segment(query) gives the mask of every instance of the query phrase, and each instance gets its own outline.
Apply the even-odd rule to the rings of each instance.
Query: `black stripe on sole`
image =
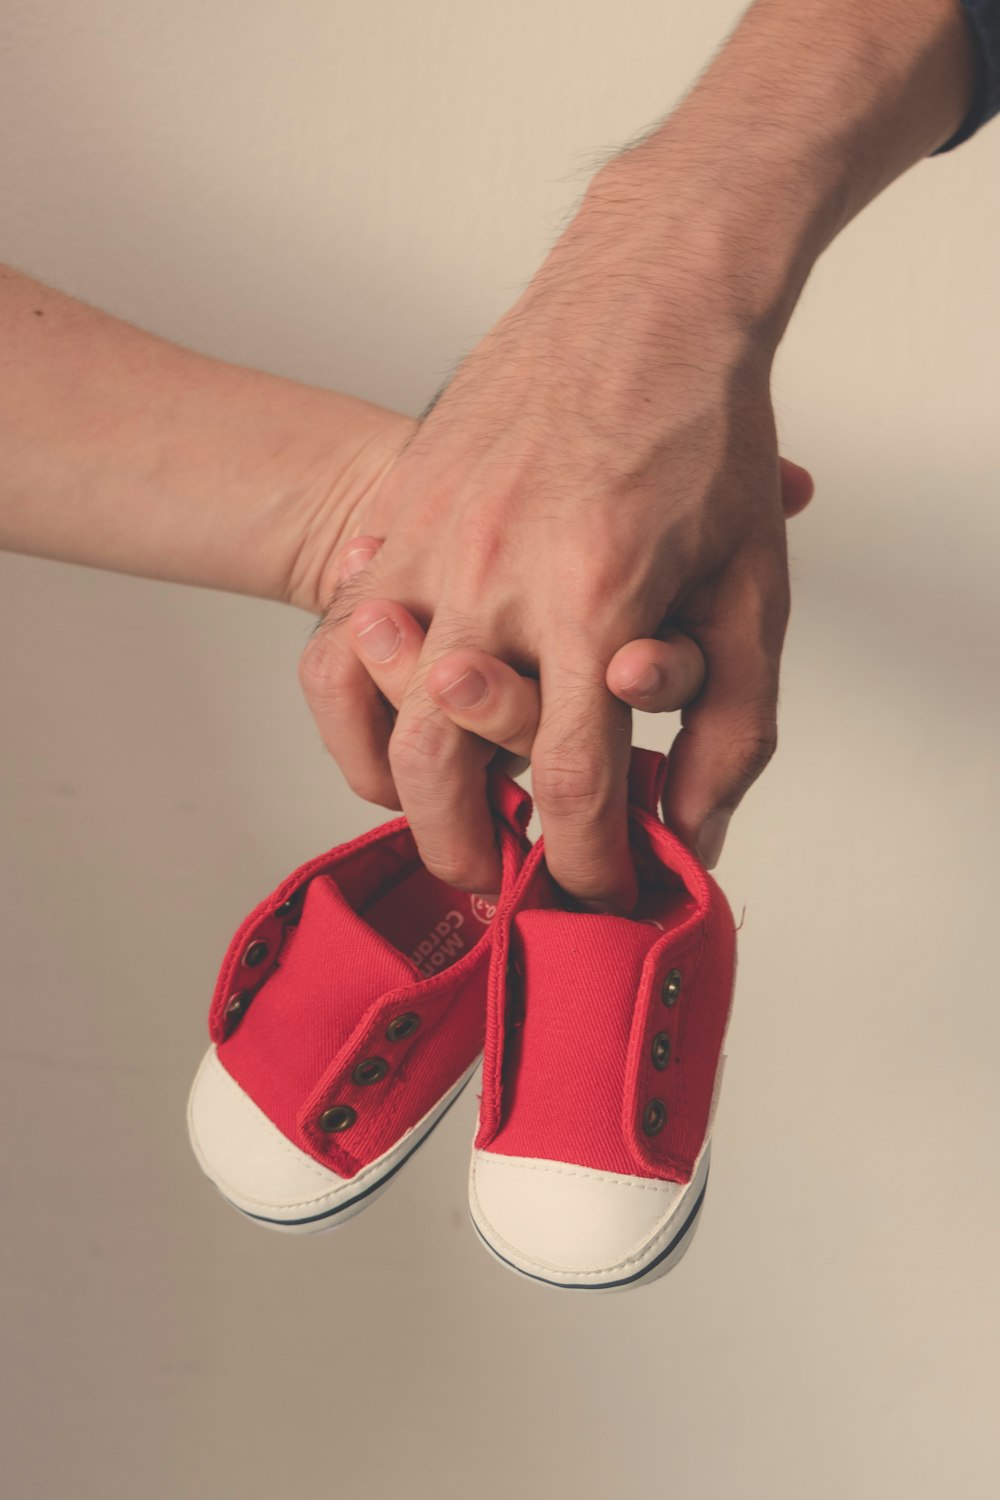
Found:
[[[601,1291],[627,1286],[643,1279],[669,1256],[692,1229],[705,1197],[708,1183],[708,1173],[693,1208],[683,1226],[660,1254],[640,1270],[632,1275],[614,1281],[575,1283],[558,1281],[527,1271],[498,1252],[473,1219],[473,1224],[480,1238],[494,1256],[519,1274],[556,1288],[566,1290],[588,1290]]]

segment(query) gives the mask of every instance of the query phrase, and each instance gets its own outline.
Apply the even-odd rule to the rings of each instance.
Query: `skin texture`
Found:
[[[435,663],[428,675],[428,694],[456,725],[478,737],[489,757],[497,745],[508,752],[507,767],[514,775],[529,762],[542,713],[538,683],[485,652],[460,648]],[[697,697],[705,682],[705,660],[694,639],[673,629],[658,639],[633,641],[614,654],[605,677],[610,691],[637,711],[668,714],[682,709]],[[351,618],[349,633],[353,649],[387,704],[397,711],[417,666],[426,636],[418,621],[406,609],[390,600],[372,600],[358,607]],[[813,495],[812,477],[800,466],[781,460],[782,507],[787,519],[804,509]],[[341,573],[345,580],[367,566],[383,544],[381,538],[361,537],[352,541],[341,556]]]
[[[363,565],[339,585],[302,662],[302,679],[323,737],[356,791],[407,812],[427,865],[450,884],[490,891],[498,878],[484,778],[493,747],[441,696],[477,652],[538,681],[540,705],[529,749],[551,872],[570,894],[592,905],[629,911],[636,892],[624,821],[630,710],[610,689],[666,631],[693,641],[705,671],[671,751],[665,813],[675,830],[713,864],[732,811],[774,752],[780,657],[789,608],[785,529],[769,379],[774,353],[813,263],[842,227],[893,179],[950,137],[966,113],[972,79],[969,40],[954,0],[759,0],[687,99],[662,127],[596,174],[578,213],[522,296],[469,357],[359,518],[358,536],[385,540],[356,550]],[[398,657],[389,605],[400,606],[411,621]],[[695,686],[689,651],[685,691]]]
[[[195,355],[93,309],[6,267],[0,272],[0,545],[13,550],[170,580],[235,590],[286,601],[317,615],[338,582],[369,562],[382,543],[361,538],[340,547],[363,505],[371,503],[419,425],[409,418],[356,399],[304,386]],[[800,494],[810,483],[805,471],[785,466]]]
[[[344,542],[363,507],[370,507],[419,424],[368,403],[198,356],[121,322],[5,267],[0,270],[0,545],[15,550],[163,579],[234,590],[287,601],[316,615],[339,581],[370,561],[381,542]],[[668,692],[643,704],[648,708],[675,707],[697,689],[691,677],[678,679],[675,663]],[[379,720],[385,724],[384,701],[366,677]],[[786,465],[801,494],[809,476]],[[370,747],[373,764],[385,753],[384,737]],[[506,733],[502,714],[495,722],[497,741]]]
[[[417,427],[415,421],[372,404],[207,358],[141,331],[6,267],[0,267],[0,548],[157,578],[285,600],[318,615],[334,586],[333,560],[354,528],[359,508],[371,497]]]
[[[0,544],[18,551],[286,600],[323,616],[300,670],[322,737],[359,793],[408,812],[428,867],[455,885],[493,890],[497,866],[484,775],[497,738],[530,757],[552,874],[581,901],[628,910],[635,890],[623,819],[631,708],[685,707],[671,757],[665,812],[675,829],[713,863],[730,813],[774,751],[779,660],[789,606],[782,483],[769,390],[772,357],[814,260],[856,212],[956,129],[971,93],[970,40],[954,0],[758,0],[689,96],[662,126],[596,174],[575,217],[521,297],[467,360],[425,421],[188,353],[10,271],[0,271]],[[410,620],[398,663],[377,639],[390,605]],[[470,705],[454,698],[473,663],[494,679],[494,697]]]

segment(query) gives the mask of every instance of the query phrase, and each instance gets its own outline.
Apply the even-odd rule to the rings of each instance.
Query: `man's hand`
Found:
[[[428,694],[456,726],[508,752],[507,764],[514,774],[530,762],[541,713],[538,683],[487,653],[461,647],[437,660],[427,676]],[[606,679],[609,690],[627,706],[647,714],[683,711],[697,696],[705,681],[705,660],[693,639],[679,631],[667,630],[658,638],[633,641],[621,649],[609,664]],[[383,698],[397,710],[418,667],[426,635],[412,615],[392,600],[370,600],[358,607],[351,619],[350,633],[355,651]],[[780,461],[782,505],[786,520],[800,513],[811,500],[814,490],[811,474],[784,458]],[[378,663],[371,661],[363,643],[371,624],[387,617],[399,633],[399,647],[390,660]],[[364,538],[364,552],[371,557],[381,547],[381,538]],[[344,561],[344,577],[350,574],[351,564]]]
[[[554,877],[578,898],[630,908],[633,890],[624,813],[630,734],[628,713],[605,686],[609,664],[628,642],[655,636],[667,621],[695,641],[708,661],[708,678],[674,748],[674,826],[712,860],[721,824],[774,751],[779,657],[789,606],[775,436],[764,371],[742,370],[732,402],[704,350],[702,368],[662,371],[654,415],[633,388],[613,405],[590,355],[584,372],[565,370],[559,383],[571,418],[512,399],[540,355],[526,348],[522,324],[518,355],[499,343],[472,368],[482,406],[473,424],[461,380],[428,421],[381,492],[395,503],[395,517],[373,518],[388,541],[359,578],[376,596],[400,602],[429,627],[418,669],[404,696],[387,745],[391,777],[429,867],[450,883],[490,890],[495,876],[492,830],[484,793],[488,747],[471,743],[444,720],[427,688],[434,662],[458,646],[478,648],[540,678],[542,710],[533,752],[533,783]],[[370,795],[374,744],[386,721],[370,695],[345,696],[328,711],[328,627],[315,635],[302,664],[307,690],[324,690],[323,736],[357,789]],[[354,640],[371,667],[394,657],[400,638],[391,617],[382,612],[359,628]],[[557,307],[543,313],[545,359],[558,358],[547,339]],[[595,333],[593,356],[610,335]],[[469,449],[473,425],[481,448]]]
[[[534,786],[554,877],[576,897],[628,910],[634,893],[624,813],[630,735],[628,710],[606,688],[625,651],[672,628],[695,642],[705,660],[705,681],[672,748],[668,814],[676,830],[712,863],[730,812],[774,751],[779,658],[789,606],[784,529],[769,382],[773,355],[812,264],[845,223],[902,171],[949,138],[970,97],[971,59],[966,28],[952,0],[758,0],[693,92],[661,129],[597,174],[577,215],[519,301],[479,345],[358,518],[355,534],[387,538],[381,550],[358,546],[357,574],[339,589],[303,659],[302,676],[324,738],[358,792],[406,810],[428,866],[448,882],[489,891],[498,879],[484,779],[491,746],[458,730],[434,701],[446,656],[457,649],[480,651],[539,681],[542,707],[533,749]],[[350,618],[365,600],[393,601],[409,611],[427,637],[393,719],[351,646]],[[402,638],[389,610],[375,609],[352,639],[366,665],[380,672],[396,660]]]
[[[629,909],[633,894],[624,812],[630,732],[628,711],[606,688],[608,666],[629,642],[655,637],[667,624],[694,640],[708,663],[708,677],[673,750],[671,818],[678,831],[712,861],[721,841],[722,823],[774,750],[779,655],[789,606],[777,448],[768,388],[769,354],[732,314],[709,261],[677,246],[670,286],[652,271],[645,286],[639,269],[652,266],[660,231],[602,182],[518,304],[476,350],[398,461],[361,526],[386,544],[338,595],[303,659],[303,677],[325,740],[358,792],[386,802],[398,793],[429,867],[450,883],[490,890],[497,876],[484,778],[491,747],[459,734],[434,703],[427,680],[438,659],[460,646],[484,651],[541,681],[541,716],[533,751],[533,782],[554,877],[577,897]],[[417,670],[401,699],[394,727],[344,647],[344,626],[365,596],[397,601],[429,629]],[[392,615],[377,611],[353,637],[369,667],[392,662],[400,645]]]
[[[530,760],[541,714],[538,682],[482,651],[461,647],[437,660],[427,676],[428,693],[453,723],[490,748],[498,745],[508,752],[507,766],[514,774]],[[695,641],[678,631],[666,631],[661,638],[632,641],[614,656],[607,671],[607,687],[625,704],[648,713],[676,712],[692,702],[704,685],[705,661]],[[359,606],[351,618],[349,635],[356,654],[384,701],[397,711],[417,670],[426,636],[418,621],[396,601],[373,599]],[[781,460],[782,504],[786,519],[797,514],[808,504],[813,492],[811,476],[800,466]],[[355,538],[340,559],[342,577],[351,577],[360,561],[366,566],[382,545],[380,537]],[[374,661],[365,644],[370,631],[386,622],[397,647],[386,660]]]

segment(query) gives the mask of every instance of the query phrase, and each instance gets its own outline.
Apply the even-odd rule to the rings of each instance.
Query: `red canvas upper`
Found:
[[[735,962],[735,930],[729,907],[720,889],[691,852],[663,824],[657,811],[666,769],[665,757],[635,750],[630,778],[630,840],[639,875],[640,902],[631,918],[574,911],[547,874],[542,840],[529,855],[511,899],[509,917],[498,928],[490,974],[483,1091],[477,1147],[503,1154],[572,1163],[604,1171],[684,1182],[689,1180],[708,1128],[716,1074],[731,1000]],[[666,1122],[652,1135],[642,1128],[647,1109],[664,1108]]]
[[[473,1063],[483,1046],[485,999],[495,908],[479,897],[454,890],[432,876],[422,864],[406,819],[399,818],[301,866],[252,912],[235,935],[220,972],[210,1014],[210,1031],[223,1066],[292,1143],[342,1176],[351,1177],[390,1148],[443,1097]],[[502,903],[508,900],[529,846],[524,831],[530,815],[530,798],[508,777],[493,772],[490,785],[503,871]],[[356,1113],[349,1127],[333,1134],[319,1127],[324,1112],[343,1105]],[[367,1083],[355,1074],[360,1064],[376,1060],[379,1076]]]

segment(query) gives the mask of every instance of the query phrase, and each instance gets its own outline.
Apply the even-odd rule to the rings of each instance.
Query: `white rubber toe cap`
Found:
[[[707,1147],[689,1184],[681,1184],[588,1169],[577,1165],[474,1151],[470,1176],[470,1205],[475,1225],[490,1249],[513,1268],[555,1285],[596,1288],[629,1285],[662,1273],[682,1254],[697,1216],[707,1178],[709,1153]]]
[[[188,1104],[188,1128],[193,1149],[204,1172],[227,1199],[247,1214],[274,1224],[291,1227],[336,1212],[339,1202],[356,1197],[361,1186],[357,1178],[346,1180],[311,1158],[286,1138],[223,1067],[213,1046],[206,1055],[195,1078]]]

